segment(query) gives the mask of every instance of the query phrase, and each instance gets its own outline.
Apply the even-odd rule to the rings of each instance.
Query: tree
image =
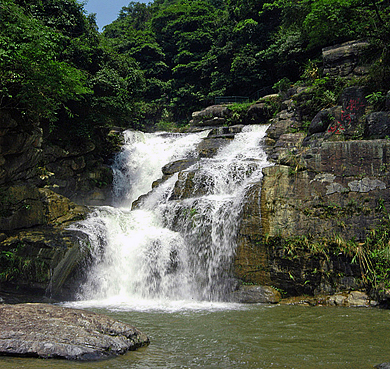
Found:
[[[81,96],[90,92],[85,83],[87,75],[82,71],[63,61],[57,59],[61,51],[61,44],[64,38],[61,34],[42,24],[39,20],[25,15],[23,9],[11,0],[5,0],[0,6],[2,23],[0,29],[0,80],[1,108],[12,108],[20,110],[34,119],[45,118],[55,120],[58,109],[67,101],[71,99],[77,100]]]

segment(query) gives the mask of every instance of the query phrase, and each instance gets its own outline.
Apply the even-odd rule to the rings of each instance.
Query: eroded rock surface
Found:
[[[241,303],[273,303],[271,304],[277,303],[281,300],[281,296],[279,292],[273,288],[268,286],[250,285],[242,285],[238,290],[233,292],[232,296],[232,300]]]
[[[93,360],[102,359],[124,353],[130,350],[134,350],[149,343],[149,338],[135,327],[115,320],[109,317],[91,312],[46,304],[20,304],[16,305],[0,305],[0,354],[12,356],[27,356],[45,358],[59,358],[73,360]]]

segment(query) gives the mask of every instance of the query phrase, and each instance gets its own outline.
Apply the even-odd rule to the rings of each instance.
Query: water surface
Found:
[[[129,310],[129,305],[123,305],[89,308],[94,311],[104,313],[122,321],[135,325],[150,336],[151,342],[149,346],[119,357],[99,362],[86,363],[52,360],[13,358],[0,357],[0,368],[52,368],[61,369],[76,368],[81,369],[122,368],[235,368],[296,368],[301,369],[324,368],[328,369],[339,368],[370,368],[382,362],[390,361],[390,311],[377,309],[289,306],[247,305],[212,303],[176,304],[171,302],[161,308],[141,304],[138,309]]]

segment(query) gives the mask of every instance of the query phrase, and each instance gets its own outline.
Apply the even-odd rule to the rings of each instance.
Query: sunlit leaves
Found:
[[[1,73],[0,88],[3,95],[1,101],[3,107],[20,109],[37,118],[41,117],[55,119],[56,110],[68,99],[76,99],[81,95],[89,92],[84,83],[86,77],[85,73],[58,59],[58,55],[61,49],[62,35],[46,26],[36,19],[25,15],[23,9],[8,0],[1,8],[1,14],[2,22],[0,30],[0,67]]]

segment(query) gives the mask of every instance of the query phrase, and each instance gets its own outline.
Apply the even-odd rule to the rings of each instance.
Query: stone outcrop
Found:
[[[130,351],[149,344],[149,338],[135,327],[115,320],[106,316],[86,311],[45,304],[18,304],[16,305],[0,305],[0,355],[36,357],[48,359],[52,358],[74,360],[93,360],[104,359]]]
[[[111,194],[112,172],[103,159],[94,153],[96,146],[91,142],[87,142],[77,145],[66,145],[65,148],[53,144],[45,146],[43,149],[42,165],[38,168],[39,174],[39,179],[36,184],[40,187],[44,186],[66,197],[79,204],[90,205],[107,205],[111,204]]]
[[[38,296],[48,295],[58,297],[63,293],[67,298],[72,297],[75,279],[83,274],[81,266],[86,264],[89,254],[84,235],[79,232],[65,230],[66,226],[75,221],[83,219],[89,211],[86,207],[77,205],[66,198],[46,188],[38,188],[24,182],[5,188],[2,192],[1,204],[2,208],[0,220],[0,237],[1,247],[0,251],[1,283],[2,290],[10,290],[18,286],[18,290],[31,290]],[[58,265],[67,261],[67,268],[60,277],[58,271]],[[68,257],[73,254],[73,258]]]
[[[203,110],[196,112],[192,113],[192,119],[190,122],[191,126],[198,127],[207,128],[224,125],[226,123],[226,119],[230,117],[232,113],[226,105],[214,105],[208,107]]]
[[[27,293],[35,296],[34,299],[41,300],[44,295],[50,298],[71,299],[77,290],[77,284],[82,278],[90,257],[86,236],[79,232],[48,228],[21,231],[12,236],[5,237],[2,243],[1,273],[2,281],[1,286],[3,291],[17,290],[20,294]]]
[[[390,205],[389,186],[390,177],[388,165],[389,141],[382,139],[371,140],[376,137],[385,138],[387,112],[373,113],[364,117],[369,108],[365,97],[365,90],[361,87],[350,87],[341,94],[340,106],[320,111],[311,122],[307,136],[301,132],[292,133],[301,127],[302,117],[298,106],[291,99],[283,103],[284,108],[271,122],[266,141],[268,156],[276,165],[264,169],[262,183],[254,184],[248,191],[244,208],[235,261],[235,275],[248,283],[266,284],[278,287],[290,295],[332,293],[340,291],[365,288],[362,278],[362,271],[357,263],[352,263],[352,257],[343,254],[330,256],[314,250],[310,252],[303,244],[288,244],[300,238],[303,243],[315,245],[311,240],[316,240],[321,243],[354,240],[362,245],[371,230],[380,225]]]
[[[370,45],[364,41],[350,41],[342,44],[325,48],[322,51],[324,74],[333,77],[338,77],[338,76],[346,78],[361,77],[367,73],[367,68],[359,63],[364,52],[368,50]]]
[[[350,292],[341,292],[330,295],[304,296],[293,297],[284,299],[281,302],[281,304],[290,305],[299,305],[322,306],[327,306],[350,307],[374,307],[378,306],[378,302],[370,298],[365,292],[357,291],[352,291]]]
[[[235,112],[233,108],[231,108],[229,104],[223,105],[214,105],[193,113],[190,123],[190,131],[194,132],[199,130],[210,129],[214,131],[209,134],[216,135],[216,131],[219,131],[218,135],[225,137],[230,134],[235,134],[230,130],[234,130],[234,125],[242,125],[266,123],[268,119],[272,116],[272,104],[278,104],[280,101],[280,96],[277,94],[273,94],[264,96],[254,103],[246,110],[239,112]]]
[[[89,211],[87,207],[76,204],[73,200],[77,200],[79,204],[98,205],[110,203],[112,174],[101,155],[102,148],[97,152],[95,143],[86,141],[71,145],[58,138],[58,144],[48,143],[38,122],[27,121],[15,111],[11,113],[3,109],[0,113],[0,282],[2,291],[12,291],[13,289],[35,295],[34,299],[41,299],[46,295],[61,298],[71,298],[75,291],[74,284],[77,278],[81,278],[83,268],[89,261],[89,254],[85,237],[80,232],[64,230],[73,222],[84,219]],[[112,137],[112,143],[117,142],[118,131],[109,132],[103,131],[102,135]],[[109,147],[113,149],[114,144]]]
[[[237,290],[233,292],[231,297],[232,301],[242,303],[270,303],[272,304],[280,302],[281,296],[279,292],[273,288],[268,286],[248,285],[243,285]]]
[[[368,115],[366,119],[365,131],[364,134],[366,137],[370,137],[374,139],[382,139],[390,137],[390,113],[383,111],[381,112],[374,112]]]

